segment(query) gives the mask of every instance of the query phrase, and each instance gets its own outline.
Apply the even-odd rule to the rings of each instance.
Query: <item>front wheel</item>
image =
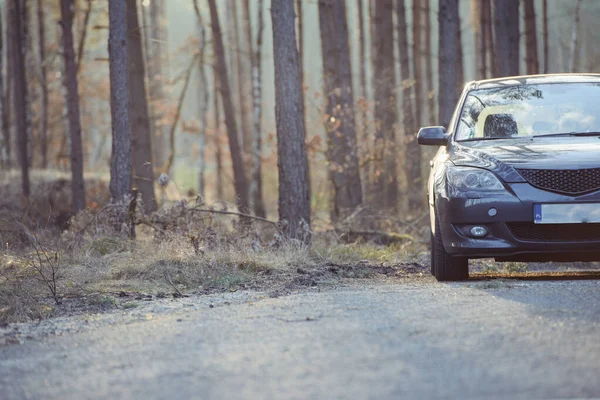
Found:
[[[432,233],[431,238],[431,271],[432,273],[438,281],[456,281],[467,280],[469,276],[468,265],[468,259],[460,257],[453,257],[446,252],[443,245],[439,220],[436,210],[435,221],[435,234]]]

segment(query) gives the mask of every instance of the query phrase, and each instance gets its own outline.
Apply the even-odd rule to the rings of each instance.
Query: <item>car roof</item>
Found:
[[[532,84],[565,83],[592,83],[590,82],[600,83],[600,74],[566,73],[563,74],[551,74],[529,75],[518,76],[498,78],[475,81],[470,82],[466,85],[468,90],[475,89],[481,89]]]

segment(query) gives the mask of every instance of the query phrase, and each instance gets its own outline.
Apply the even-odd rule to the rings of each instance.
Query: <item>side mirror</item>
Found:
[[[417,136],[417,140],[418,144],[423,145],[439,146],[443,146],[447,145],[448,141],[448,135],[447,135],[444,127],[438,126],[432,127],[425,127],[420,129]]]

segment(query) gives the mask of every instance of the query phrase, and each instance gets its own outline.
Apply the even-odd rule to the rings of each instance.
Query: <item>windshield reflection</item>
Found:
[[[600,104],[600,83],[553,83],[551,84],[523,85],[473,90],[468,94],[464,104],[455,138],[457,141],[505,139],[528,137],[593,134],[600,131],[600,108],[596,105]]]

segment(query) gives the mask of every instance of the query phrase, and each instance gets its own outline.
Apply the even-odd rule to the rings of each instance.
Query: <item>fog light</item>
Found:
[[[485,227],[481,226],[474,226],[470,228],[470,235],[476,238],[480,238],[484,237],[488,234],[488,230]]]

